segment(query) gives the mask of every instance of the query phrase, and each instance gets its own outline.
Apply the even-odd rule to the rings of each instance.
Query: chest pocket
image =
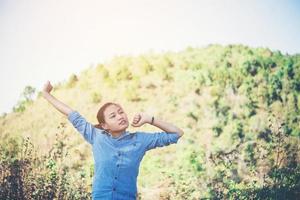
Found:
[[[135,160],[139,160],[143,154],[142,150],[142,146],[141,142],[134,142],[132,143],[122,147],[121,149],[123,153],[124,153],[127,158],[133,161]]]

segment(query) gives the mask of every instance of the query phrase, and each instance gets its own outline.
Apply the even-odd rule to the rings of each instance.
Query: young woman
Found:
[[[137,178],[139,171],[140,162],[147,151],[159,147],[166,146],[173,143],[177,143],[178,139],[185,133],[182,130],[175,126],[162,120],[144,113],[139,113],[135,115],[131,123],[132,127],[139,127],[147,123],[159,128],[163,131],[159,132],[149,133],[140,131],[132,132],[126,131],[129,125],[127,115],[119,104],[109,102],[103,105],[99,110],[97,114],[98,125],[93,125],[87,121],[78,111],[74,110],[54,97],[50,93],[53,87],[48,80],[44,85],[42,93],[44,98],[54,106],[57,110],[66,115],[68,119],[77,130],[92,147],[95,167],[94,172],[92,192],[92,199],[111,200],[133,200],[138,199],[137,194]]]

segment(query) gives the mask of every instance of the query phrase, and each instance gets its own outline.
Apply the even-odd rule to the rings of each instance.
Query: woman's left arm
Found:
[[[151,124],[152,120],[152,116],[142,113],[141,114],[137,114],[134,119],[132,125],[135,126],[140,126],[144,124],[145,123],[147,123],[157,127],[161,129],[166,132],[177,133],[180,137],[184,134],[183,130],[172,124],[164,121],[163,120],[158,118],[154,116],[154,119],[152,124]]]

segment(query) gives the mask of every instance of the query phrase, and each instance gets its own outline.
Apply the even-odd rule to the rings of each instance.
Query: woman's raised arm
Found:
[[[164,121],[160,119],[158,119],[153,117],[153,124],[152,121],[152,117],[144,113],[140,113],[136,114],[131,125],[135,127],[139,127],[146,123],[151,124],[161,129],[166,132],[170,132],[179,133],[177,134],[181,137],[184,133],[183,130],[172,124]]]
[[[50,93],[53,87],[52,86],[49,81],[47,81],[44,86],[42,93],[44,98],[50,102],[56,109],[68,117],[68,119],[72,124],[85,139],[91,144],[93,144],[96,130],[97,129],[82,116],[76,111],[72,109],[68,106],[62,102],[57,99],[52,95]]]
[[[42,94],[45,99],[50,103],[59,111],[65,115],[67,116],[74,110],[67,105],[57,99],[52,95],[50,93],[53,87],[49,81],[47,81],[44,86],[43,89]]]

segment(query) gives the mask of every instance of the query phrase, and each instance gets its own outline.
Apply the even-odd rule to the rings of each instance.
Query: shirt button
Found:
[[[119,164],[117,164],[117,167],[119,167]]]
[[[113,188],[113,191],[116,191],[116,188]]]
[[[119,151],[118,155],[120,156],[121,154]]]
[[[134,146],[136,146],[136,143],[134,143]]]
[[[114,178],[117,179],[117,177]]]

